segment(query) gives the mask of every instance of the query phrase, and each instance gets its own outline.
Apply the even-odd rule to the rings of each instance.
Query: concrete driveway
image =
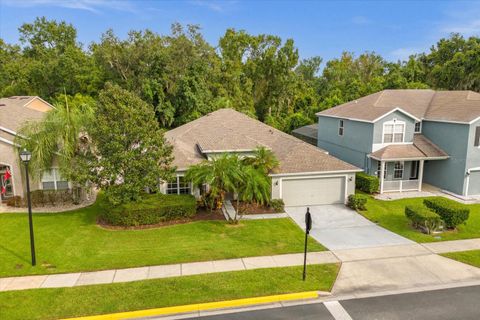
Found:
[[[380,227],[343,205],[323,205],[319,206],[309,206],[312,216],[313,224],[311,232],[311,236],[330,250],[339,250],[389,246],[410,244],[414,244],[414,242]],[[304,218],[307,206],[299,206],[297,207],[286,207],[285,211],[303,230],[305,227]]]

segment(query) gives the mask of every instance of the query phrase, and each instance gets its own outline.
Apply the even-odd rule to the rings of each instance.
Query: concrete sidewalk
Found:
[[[303,265],[303,253],[290,254],[270,256],[250,257],[245,258],[199,262],[122,269],[74,273],[30,276],[0,278],[0,291],[7,291],[31,289],[68,287],[125,282],[173,277],[222,272],[249,270],[267,268],[298,266]],[[309,252],[307,260],[307,264],[314,264],[337,263],[339,261],[332,252],[326,251],[322,252]]]

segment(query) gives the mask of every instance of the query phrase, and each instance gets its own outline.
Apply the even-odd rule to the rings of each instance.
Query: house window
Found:
[[[341,136],[345,135],[344,134],[344,120],[339,120],[338,134]]]
[[[475,130],[474,145],[475,147],[479,147],[480,145],[480,127],[476,127]]]
[[[422,123],[420,122],[415,122],[415,126],[414,131],[416,133],[421,133]]]
[[[394,165],[394,179],[402,179],[403,177],[404,167],[404,163],[399,161],[396,161]]]
[[[377,161],[377,177],[380,178],[381,174],[381,167],[382,165],[380,161]],[[387,175],[387,169],[385,165],[384,175],[384,179],[386,179]]]
[[[191,187],[189,182],[185,182],[184,177],[182,176],[177,176],[174,181],[171,181],[167,183],[167,188],[166,193],[169,194],[191,194]]]
[[[51,168],[53,169],[44,171],[41,181],[43,190],[65,190],[69,189],[68,181],[67,181],[62,177],[58,168]]]
[[[398,122],[394,121],[394,122],[385,123],[383,129],[383,143],[398,143],[403,142],[404,138],[405,127],[405,123],[401,122],[402,123]]]

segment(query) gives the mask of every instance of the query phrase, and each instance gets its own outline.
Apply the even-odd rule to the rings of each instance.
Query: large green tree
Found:
[[[88,132],[94,146],[88,159],[85,163],[91,180],[103,189],[110,203],[117,204],[140,199],[146,188],[157,189],[160,181],[166,181],[170,179],[173,173],[173,169],[170,165],[172,160],[172,147],[167,143],[155,117],[154,111],[136,95],[115,85],[107,83],[105,89],[100,92],[95,113],[95,120],[91,122]]]

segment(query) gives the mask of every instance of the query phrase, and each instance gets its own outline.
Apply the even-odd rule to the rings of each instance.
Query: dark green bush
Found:
[[[426,206],[439,215],[444,222],[446,227],[450,229],[455,229],[458,225],[463,224],[468,220],[470,210],[466,206],[459,203],[453,200],[441,197],[436,198],[432,198],[423,200],[425,205]]]
[[[19,196],[12,196],[14,197],[8,198],[6,202],[7,206],[14,207],[21,207],[25,206],[24,204],[24,200]]]
[[[349,195],[348,199],[347,206],[354,210],[366,210],[366,208],[367,198],[364,196],[356,194],[351,194],[353,195]]]
[[[284,212],[284,201],[281,199],[272,199],[270,202],[270,207],[274,209],[275,212]]]
[[[33,207],[54,206],[58,205],[75,204],[75,196],[72,190],[36,190],[31,192],[31,199]]]
[[[379,180],[376,176],[372,176],[362,172],[356,174],[356,182],[355,184],[357,189],[367,193],[372,194],[378,192],[379,186]]]
[[[113,207],[104,199],[100,200],[101,213],[99,218],[105,223],[117,226],[131,226],[150,225],[172,220],[183,219],[193,217],[196,213],[196,199],[191,195],[176,195],[150,194],[145,196],[141,200],[120,205]]]
[[[428,235],[435,231],[439,229],[443,224],[443,222],[440,216],[426,207],[422,205],[411,205],[405,207],[405,213],[406,217],[410,220],[415,228],[422,228]]]

